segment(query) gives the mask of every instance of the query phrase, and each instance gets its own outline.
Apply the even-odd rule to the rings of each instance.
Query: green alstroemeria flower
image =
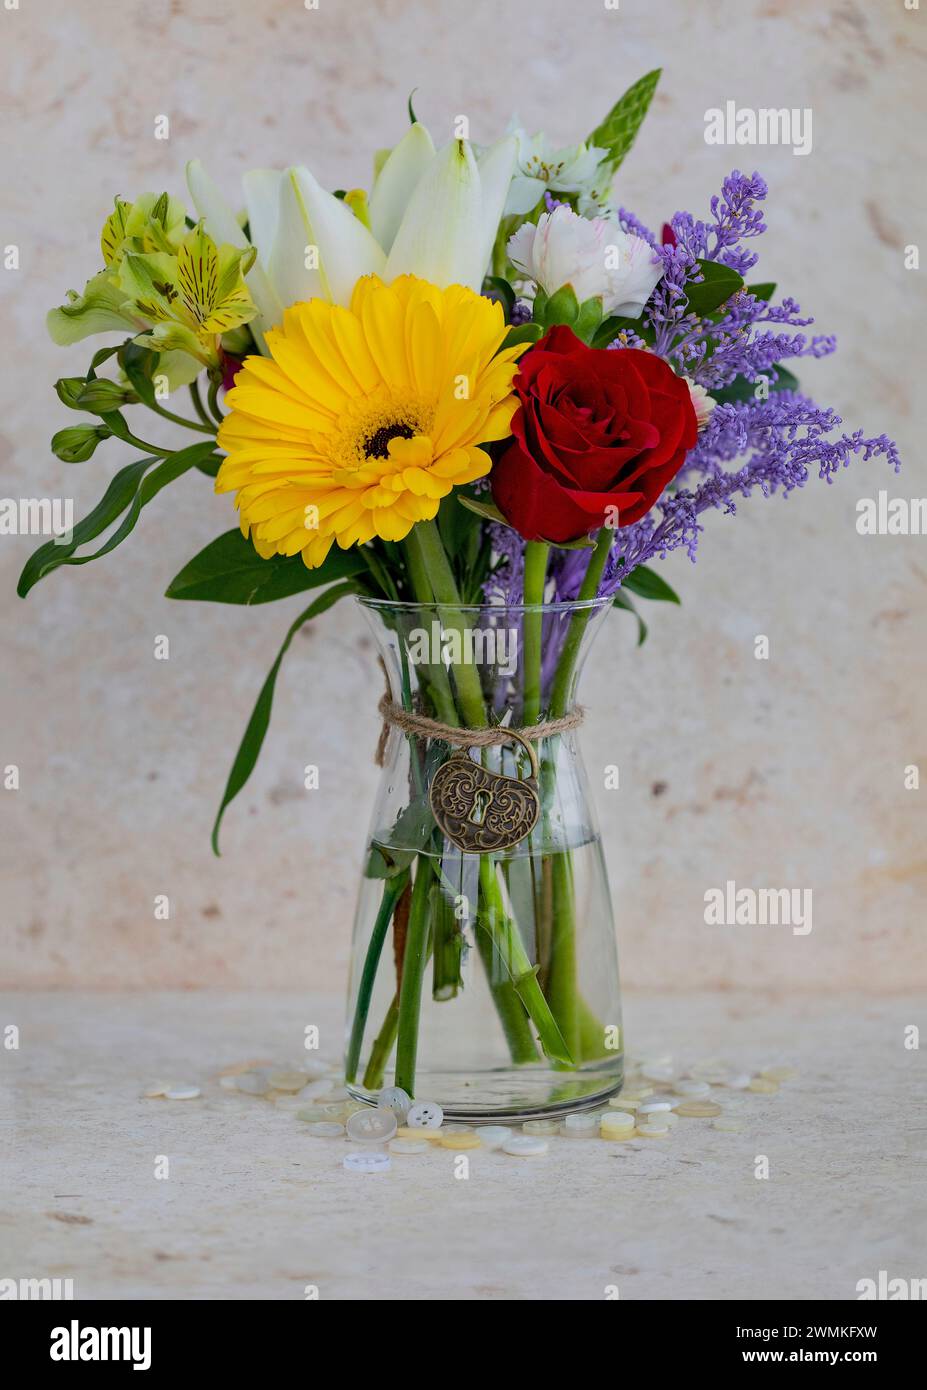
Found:
[[[159,195],[149,193],[141,195],[133,204],[116,197],[114,209],[104,224],[101,234],[101,248],[106,268],[118,267],[127,249],[144,253],[164,252],[175,255],[186,234],[186,216],[183,204],[166,193]]]
[[[218,336],[249,321],[257,312],[243,279],[256,254],[252,248],[242,250],[229,245],[216,246],[201,223],[185,235],[175,257],[163,252],[146,254],[125,250],[116,278],[127,302],[153,326],[144,341],[158,352],[183,350],[211,368],[219,365]]]

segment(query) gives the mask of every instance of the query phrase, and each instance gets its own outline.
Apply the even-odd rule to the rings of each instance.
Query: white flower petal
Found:
[[[370,224],[374,236],[385,252],[390,250],[402,219],[416,187],[436,154],[430,134],[424,126],[416,122],[390,153],[376,179],[369,201]]]

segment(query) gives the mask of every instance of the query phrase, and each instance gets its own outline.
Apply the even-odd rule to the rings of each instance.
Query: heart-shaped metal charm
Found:
[[[432,780],[429,795],[430,805],[437,824],[448,839],[465,853],[487,853],[511,848],[529,835],[537,822],[540,811],[537,758],[533,745],[513,731],[508,737],[526,749],[531,765],[531,775],[525,779],[491,772],[473,762],[465,750],[453,754],[438,770]]]

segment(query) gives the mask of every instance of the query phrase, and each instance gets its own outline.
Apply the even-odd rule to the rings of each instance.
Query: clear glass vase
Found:
[[[363,870],[353,940],[347,1025],[346,1079],[353,1095],[373,1102],[382,1086],[400,1086],[413,1097],[437,1101],[451,1118],[544,1116],[592,1105],[619,1089],[624,1071],[616,937],[605,865],[577,738],[576,687],[585,657],[610,600],[527,607],[453,607],[360,599],[377,641],[389,693],[382,774]],[[508,728],[527,734],[524,741],[508,736]],[[465,747],[470,737],[495,740]]]

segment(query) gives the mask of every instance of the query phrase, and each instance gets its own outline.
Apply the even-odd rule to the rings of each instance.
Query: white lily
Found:
[[[250,238],[258,257],[246,280],[260,312],[257,337],[260,349],[267,352],[262,333],[281,320],[288,305],[316,297],[347,306],[358,278],[375,273],[387,282],[409,272],[442,288],[456,282],[480,291],[515,167],[516,140],[508,136],[475,158],[468,141],[454,140],[436,153],[427,130],[416,122],[386,159],[376,179],[369,203],[370,231],[345,201],[325,191],[304,165],[281,172],[258,170],[245,175],[244,184]],[[198,160],[186,170],[191,197],[211,236],[241,246],[248,244],[241,226]]]
[[[588,198],[593,194],[600,177],[600,166],[609,151],[581,142],[577,145],[556,149],[541,132],[531,136],[513,120],[509,128],[517,143],[517,167],[508,195],[505,212],[509,214],[525,215],[534,208],[547,191],[570,193]]]

